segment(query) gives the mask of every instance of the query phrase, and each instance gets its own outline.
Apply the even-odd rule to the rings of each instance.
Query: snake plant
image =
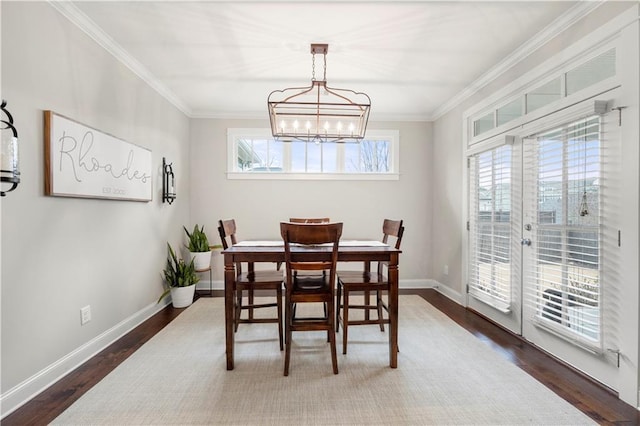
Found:
[[[159,303],[164,297],[168,295],[172,287],[184,287],[192,285],[198,282],[199,279],[196,273],[193,258],[188,264],[182,259],[178,259],[173,249],[169,243],[167,243],[169,254],[166,266],[163,272],[164,280],[167,286],[165,290],[158,300]]]
[[[210,251],[210,249],[207,237],[204,231],[204,224],[199,229],[196,223],[192,232],[189,232],[186,227],[183,226],[189,240],[188,246],[187,246],[190,252],[206,252]]]

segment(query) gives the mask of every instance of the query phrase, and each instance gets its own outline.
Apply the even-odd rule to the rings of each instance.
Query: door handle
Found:
[[[524,238],[522,239],[521,240],[521,245],[526,246],[531,246],[532,241],[528,238]]]

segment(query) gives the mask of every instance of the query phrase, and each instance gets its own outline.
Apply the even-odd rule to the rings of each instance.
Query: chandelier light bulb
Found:
[[[296,132],[299,126],[298,122],[296,119],[293,124],[294,130],[295,128]]]

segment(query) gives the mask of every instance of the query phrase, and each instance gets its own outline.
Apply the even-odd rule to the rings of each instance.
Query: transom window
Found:
[[[612,48],[579,65],[571,63],[568,65],[569,69],[554,78],[518,95],[515,99],[510,100],[505,104],[501,104],[496,108],[492,108],[490,112],[483,111],[471,118],[472,130],[471,138],[486,134],[500,126],[510,123],[527,114],[558,101],[566,97],[593,86],[616,75],[615,65],[616,61],[616,48]]]
[[[319,143],[296,141],[285,141],[274,139],[271,135],[269,129],[228,129],[228,157],[227,174],[229,178],[236,179],[369,179],[389,180],[398,179],[399,139],[399,132],[386,130],[368,131],[365,139],[358,142],[332,143]]]

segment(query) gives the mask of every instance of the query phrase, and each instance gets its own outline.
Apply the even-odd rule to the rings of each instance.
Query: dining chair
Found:
[[[389,291],[389,282],[386,262],[377,262],[377,271],[371,272],[371,265],[368,261],[360,271],[338,271],[337,287],[336,332],[338,332],[341,322],[343,327],[342,337],[343,341],[343,354],[347,354],[348,326],[353,325],[359,325],[378,324],[381,331],[384,331],[384,324],[389,324],[389,319],[383,316],[383,309],[388,312],[388,307],[383,298],[383,293]],[[382,226],[383,234],[382,243],[389,244],[395,239],[394,247],[399,250],[404,232],[403,220],[395,220],[385,219]],[[364,300],[362,304],[350,304],[350,296],[352,292],[362,292]],[[349,319],[349,309],[358,309],[364,311],[364,319]],[[375,292],[375,303],[371,304],[370,295],[371,291]],[[377,315],[375,319],[370,316],[370,311],[376,311]]]
[[[243,272],[242,262],[236,262],[235,266],[236,274],[234,292],[236,296],[235,307],[234,331],[237,331],[240,323],[277,323],[278,327],[280,350],[284,350],[283,333],[283,293],[282,289],[283,281],[283,272],[275,270],[255,270],[254,263],[250,262],[247,265],[247,272]],[[237,243],[237,227],[234,219],[220,220],[218,229],[224,250]],[[255,303],[255,291],[267,292],[275,291],[276,301]],[[254,310],[275,307],[277,312],[276,317],[258,317],[254,316]],[[246,290],[248,303],[243,305],[243,298]],[[247,311],[247,318],[242,317],[242,310]]]
[[[290,218],[289,221],[291,223],[328,223],[330,222],[330,218],[326,217],[324,218]]]
[[[293,331],[319,331],[326,330],[331,352],[333,373],[338,374],[334,317],[335,306],[334,291],[336,279],[336,272],[339,240],[342,233],[343,223],[325,223],[315,224],[282,222],[280,225],[281,233],[284,242],[286,270],[285,287],[285,356],[284,375],[288,377],[291,352]],[[326,247],[321,247],[312,260],[307,257],[308,253],[291,247],[295,244],[309,245],[332,244]],[[299,312],[298,305],[313,304],[323,304],[323,315]]]

